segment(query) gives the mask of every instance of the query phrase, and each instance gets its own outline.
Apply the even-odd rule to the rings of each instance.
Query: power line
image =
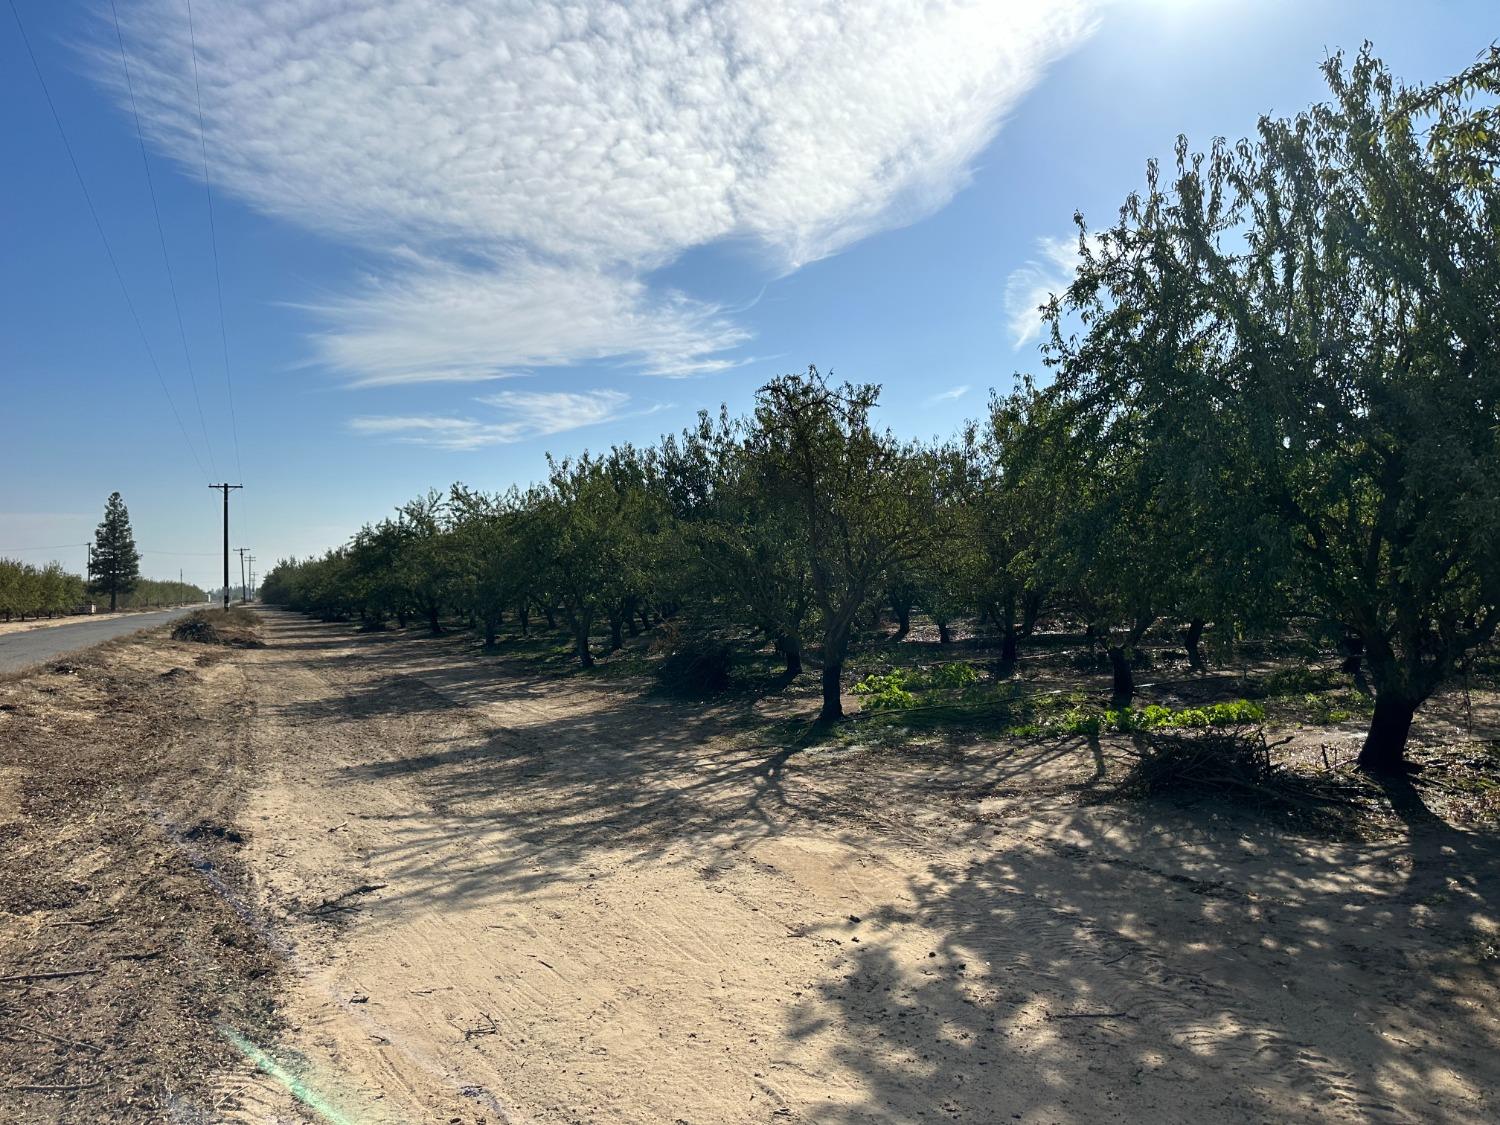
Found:
[[[176,285],[165,238],[164,229],[144,138],[143,129],[134,93],[127,56],[114,0],[110,0],[111,8],[128,95],[136,128],[143,166],[168,282],[169,290],[175,314],[186,366],[210,465],[217,472],[192,362]]]
[[[203,170],[216,290],[225,380],[237,474],[243,479],[234,402],[219,258],[209,167],[196,53],[196,43],[191,0],[186,0],[187,16]]]
[[[174,401],[150,343],[122,272],[80,169],[77,159],[17,8],[14,0],[7,0],[16,25],[93,221],[139,336],[174,417],[200,474],[207,475]]]
[[[8,547],[0,548],[0,554],[21,553],[48,550],[60,550],[93,545],[89,543],[74,543],[55,545],[45,545],[22,547]],[[218,557],[220,552],[193,552],[171,551],[137,548],[138,553],[143,556],[148,555],[161,555],[177,557]]]

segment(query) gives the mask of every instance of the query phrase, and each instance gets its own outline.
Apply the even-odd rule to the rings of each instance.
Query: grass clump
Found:
[[[1253,694],[1262,698],[1294,697],[1327,691],[1335,687],[1339,679],[1335,670],[1324,668],[1315,668],[1305,664],[1275,670],[1256,686]]]
[[[1167,706],[1154,704],[1141,708],[1098,709],[1076,702],[1056,716],[1013,728],[1010,733],[1021,736],[1058,735],[1097,737],[1104,734],[1124,734],[1179,729],[1220,729],[1259,724],[1265,720],[1265,709],[1252,701],[1242,699],[1175,710]]]
[[[979,682],[979,673],[972,664],[962,661],[954,661],[923,670],[894,669],[887,672],[868,675],[855,684],[853,692],[860,697],[863,708],[872,711],[897,711],[949,701],[955,693],[964,694],[971,692]]]

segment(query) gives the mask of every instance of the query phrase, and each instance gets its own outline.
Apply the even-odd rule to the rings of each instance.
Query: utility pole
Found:
[[[256,558],[253,554],[248,556],[249,568],[249,589],[252,591],[256,590],[256,583],[255,566]]]
[[[245,604],[248,600],[246,581],[246,555],[253,548],[245,547],[241,547],[234,549],[240,558],[241,574],[241,596],[240,600],[241,604]]]
[[[243,484],[209,484],[210,489],[221,490],[223,497],[223,608],[227,612],[230,604],[229,561],[229,494],[232,490],[243,489]]]

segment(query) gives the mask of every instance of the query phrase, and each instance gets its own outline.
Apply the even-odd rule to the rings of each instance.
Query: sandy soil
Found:
[[[1224,808],[1079,804],[1078,791],[1108,765],[1109,749],[1056,741],[903,752],[838,745],[792,753],[757,743],[742,702],[691,708],[603,678],[542,678],[522,665],[460,655],[457,642],[383,637],[270,613],[269,648],[234,655],[256,694],[243,756],[255,773],[237,813],[258,930],[282,953],[285,1031],[278,1043],[243,1043],[244,1063],[225,1072],[213,1097],[231,1121],[322,1119],[367,1122],[755,1122],[1228,1120],[1487,1121],[1500,1117],[1500,851],[1492,837],[1453,829],[1426,812],[1418,790],[1396,790],[1397,830],[1368,841],[1297,838]]]

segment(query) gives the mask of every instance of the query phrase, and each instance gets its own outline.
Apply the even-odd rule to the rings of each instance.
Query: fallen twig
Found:
[[[1124,1011],[1115,1012],[1098,1012],[1048,1013],[1048,1020],[1077,1019],[1108,1019],[1123,1018],[1132,1019],[1137,1018]]]
[[[387,887],[387,883],[375,883],[371,884],[363,884],[339,895],[329,899],[325,899],[309,912],[314,914],[326,911],[332,908],[341,908],[339,904],[352,897],[372,893],[377,890]]]
[[[51,1033],[42,1029],[23,1024],[15,1025],[18,1030],[28,1032],[60,1043],[84,1048],[96,1052],[104,1050],[100,1046],[83,1041],[71,1039]]]
[[[50,926],[90,926],[101,925],[109,922],[115,920],[115,916],[106,916],[100,918],[92,919],[70,920],[59,920],[45,923]]]
[[[18,974],[0,977],[0,983],[18,983],[37,980],[59,979],[100,973],[105,970],[100,967],[84,968]],[[163,950],[157,949],[121,954],[110,959],[114,962],[147,960],[160,956]]]
[[[70,1084],[11,1084],[6,1087],[10,1090],[44,1092],[62,1092],[73,1091],[91,1088],[100,1085],[101,1080],[97,1079],[89,1082]]]
[[[58,979],[99,973],[104,970],[100,968],[85,968],[79,969],[18,974],[0,977],[0,983],[17,983],[37,980]]]
[[[462,1028],[463,1036],[466,1041],[473,1037],[498,1034],[499,1028],[493,1018],[487,1014],[482,1015],[487,1024],[470,1028]]]

